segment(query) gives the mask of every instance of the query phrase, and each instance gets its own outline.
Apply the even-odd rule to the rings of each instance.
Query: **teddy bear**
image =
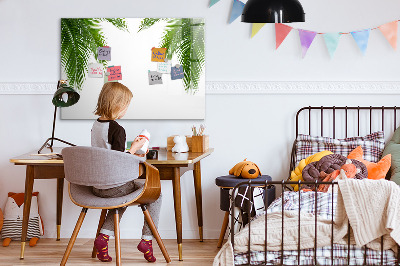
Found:
[[[23,215],[24,199],[24,193],[17,193],[9,192],[6,204],[4,210],[4,215],[3,226],[1,230],[1,234],[3,241],[3,246],[5,247],[9,246],[10,242],[13,240],[21,240],[22,226]],[[39,214],[38,205],[38,200],[37,200],[39,192],[33,192],[32,195],[31,206],[28,225],[27,239],[30,239],[29,246],[35,246],[40,237],[43,233],[44,230],[43,225],[41,218]]]
[[[257,178],[261,173],[258,166],[254,163],[250,161],[247,161],[247,158],[241,162],[237,163],[229,172],[230,175],[234,175],[238,177],[241,176],[241,177],[250,179]]]
[[[176,145],[172,148],[172,152],[176,152],[179,153],[184,152],[188,152],[189,150],[189,148],[186,141],[186,137],[184,136],[176,135],[173,140],[175,144]]]

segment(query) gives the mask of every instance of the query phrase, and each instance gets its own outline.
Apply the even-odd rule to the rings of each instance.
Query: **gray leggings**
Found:
[[[143,187],[144,186],[144,182],[137,181],[133,180],[123,185],[117,187],[106,189],[98,189],[93,187],[93,194],[99,197],[106,198],[121,197],[129,194]],[[154,202],[150,204],[145,204],[154,222],[156,227],[158,228],[159,218],[162,201],[162,195],[160,194],[159,198]],[[114,221],[113,216],[115,213],[115,209],[110,209],[112,210],[108,210],[106,218],[104,223],[100,232],[101,233],[111,236],[114,236]],[[145,220],[142,232],[142,239],[151,240],[153,236],[149,226]],[[118,209],[120,220],[127,207],[118,208]]]

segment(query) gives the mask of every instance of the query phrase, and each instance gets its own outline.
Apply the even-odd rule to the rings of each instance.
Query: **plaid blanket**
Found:
[[[294,192],[290,191],[284,193],[283,197],[278,198],[268,207],[267,214],[275,212],[282,211],[282,202],[284,210],[299,210],[302,212],[312,213],[327,219],[332,219],[332,213],[335,214],[336,202],[336,194],[317,192],[317,198],[314,192]],[[334,259],[332,264],[332,247],[328,246],[316,249],[317,265],[343,265],[347,265],[348,253],[348,245],[333,244],[333,255]],[[362,247],[358,247],[354,245],[350,245],[350,265],[376,265],[381,265],[381,252]],[[314,249],[301,250],[299,256],[296,250],[289,251],[285,250],[283,254],[283,265],[298,265],[298,258],[300,258],[300,265],[314,265]],[[250,252],[250,265],[264,264],[265,254],[267,257],[267,265],[281,265],[281,251],[267,251],[267,253],[263,252]],[[383,253],[383,261],[384,265],[395,265],[396,259],[394,252],[391,250],[385,250]],[[248,253],[235,254],[235,265],[241,265],[248,264]],[[261,215],[265,215],[265,212],[253,218],[256,219]]]
[[[334,265],[381,265],[381,255],[379,251],[361,248],[354,245],[350,245],[350,260],[348,264],[348,252],[347,245],[333,244],[333,260],[332,262],[331,250],[332,252],[331,246],[321,248],[317,248],[316,252],[317,258],[317,265],[324,265],[329,266]],[[314,265],[314,249],[306,249],[300,251],[300,265]],[[297,251],[284,251],[283,256],[283,265],[298,265],[298,256]],[[267,260],[266,265],[281,265],[281,252],[273,252],[267,251]],[[250,252],[250,265],[264,264],[265,252]],[[396,260],[394,252],[391,250],[387,250],[383,252],[383,265],[396,265]],[[248,253],[235,254],[235,265],[248,265]],[[366,256],[364,261],[364,254],[366,251]]]

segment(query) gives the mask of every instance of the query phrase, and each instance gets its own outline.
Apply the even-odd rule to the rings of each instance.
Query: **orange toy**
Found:
[[[368,172],[368,179],[373,179],[375,180],[384,179],[391,166],[391,154],[388,154],[382,158],[379,162],[375,163],[367,161],[363,159],[363,151],[361,146],[359,146],[353,150],[347,157],[350,159],[355,159],[359,161],[360,161],[366,165]]]
[[[247,157],[244,161],[237,163],[229,172],[230,175],[234,175],[238,177],[241,176],[241,177],[250,179],[257,178],[261,173],[258,166],[254,163],[250,161],[247,161]]]
[[[8,197],[4,211],[4,221],[2,218],[3,226],[2,228],[3,246],[7,248],[12,240],[20,240],[21,238],[22,218],[24,198],[24,193],[17,193],[9,192]],[[36,244],[39,239],[40,235],[43,235],[43,224],[39,215],[38,208],[38,204],[37,197],[39,193],[37,192],[32,193],[31,208],[28,226],[29,226],[28,231],[27,238],[30,239],[29,244],[31,247],[36,245]]]
[[[0,231],[1,231],[3,224],[3,213],[1,209],[0,210]]]

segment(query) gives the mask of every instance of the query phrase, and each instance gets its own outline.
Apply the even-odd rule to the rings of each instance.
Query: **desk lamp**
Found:
[[[48,138],[39,150],[38,153],[39,155],[45,147],[51,148],[50,149],[53,153],[53,141],[56,140],[69,145],[71,146],[75,146],[75,145],[66,141],[54,137],[55,128],[55,124],[57,111],[57,107],[68,107],[73,105],[79,101],[80,95],[74,90],[70,87],[68,87],[66,83],[67,83],[66,80],[59,80],[57,86],[57,90],[54,94],[52,100],[52,102],[55,107],[54,113],[53,124],[52,134],[51,138]],[[50,145],[49,141],[51,141]]]
[[[241,21],[249,23],[282,23],[301,22],[305,22],[305,16],[303,8],[301,4],[298,0],[249,0],[245,5],[242,14]]]

